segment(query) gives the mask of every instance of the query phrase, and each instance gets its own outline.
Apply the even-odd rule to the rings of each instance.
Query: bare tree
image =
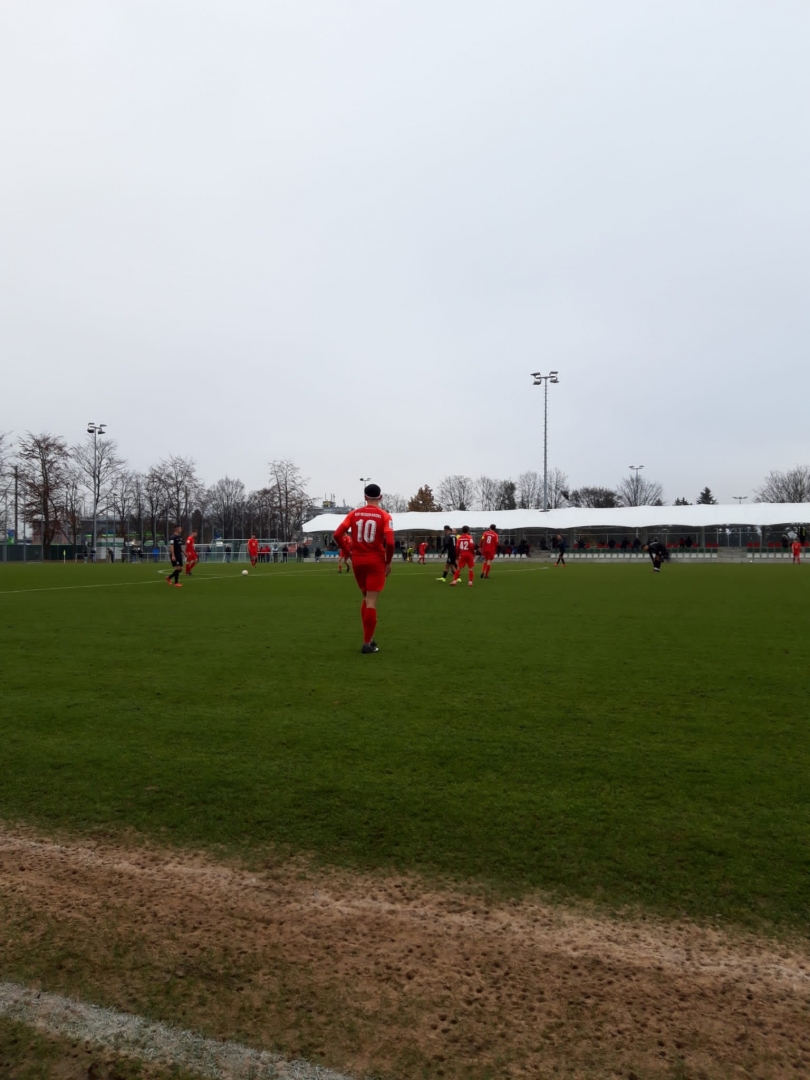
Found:
[[[168,500],[166,486],[160,466],[152,466],[144,478],[143,483],[143,491],[146,511],[151,522],[152,538],[153,544],[157,542],[158,532],[158,522],[168,515]],[[168,544],[168,534],[165,540]]]
[[[243,481],[226,476],[218,481],[208,489],[207,498],[209,515],[214,527],[218,530],[221,537],[231,537],[235,535],[237,518],[241,513],[246,500],[246,491]],[[254,494],[263,500],[263,505],[269,506],[267,488]]]
[[[559,467],[555,467],[548,470],[547,478],[548,504],[548,509],[556,509],[564,507],[569,504],[568,492],[569,492],[569,478]]]
[[[536,509],[542,507],[543,491],[543,483],[542,476],[533,471],[527,471],[519,475],[517,486],[517,504],[520,509]]]
[[[44,556],[47,558],[52,541],[61,527],[64,511],[65,486],[69,475],[70,454],[63,438],[49,433],[29,434],[20,440],[17,455],[23,492],[23,516],[28,523],[40,522]]]
[[[603,509],[617,507],[619,503],[617,492],[612,489],[600,486],[584,486],[569,493],[569,504],[574,507],[597,508]]]
[[[662,505],[663,491],[661,483],[646,479],[639,471],[634,471],[632,476],[623,478],[619,483],[616,489],[620,506],[630,507],[648,505]]]
[[[770,472],[761,486],[756,492],[756,501],[766,503],[798,503],[810,501],[810,466],[797,466],[784,472],[776,471]]]
[[[158,465],[164,482],[167,503],[166,508],[167,514],[175,524],[181,526],[184,530],[188,528],[192,512],[196,505],[201,482],[196,472],[196,466],[193,459],[173,455]]]
[[[86,509],[83,494],[85,488],[84,479],[81,471],[73,460],[68,466],[64,482],[63,507],[64,511],[64,530],[74,546],[78,546]]]
[[[475,486],[472,480],[468,477],[456,474],[444,478],[438,488],[438,494],[442,507],[446,510],[470,510],[475,498]]]
[[[477,503],[480,509],[486,511],[498,509],[499,493],[502,482],[486,476],[480,476],[475,482],[475,493]]]
[[[93,518],[99,508],[106,507],[111,489],[125,461],[119,455],[116,441],[109,438],[96,438],[89,433],[85,441],[72,447],[70,452],[73,460],[80,473],[83,484],[90,495]],[[95,536],[91,544],[95,548],[96,540]]]
[[[0,432],[0,512],[2,516],[3,542],[7,540],[9,526],[8,513],[8,501],[11,495],[13,473],[9,466],[10,452],[10,446],[5,433]]]
[[[117,526],[125,542],[128,535],[128,526],[134,505],[134,477],[132,473],[122,469],[117,475],[115,482],[111,485],[108,502],[114,518],[113,541],[114,543]]]
[[[132,514],[136,524],[136,529],[142,546],[144,541],[144,526],[148,508],[147,479],[142,473],[134,472],[131,474],[132,496]]]
[[[383,507],[390,513],[402,513],[408,511],[408,500],[399,494],[383,495]]]
[[[274,460],[270,465],[270,482],[268,490],[271,505],[278,524],[278,531],[281,539],[290,540],[298,533],[312,505],[312,501],[305,491],[305,486],[308,480],[302,477],[300,470],[294,463],[288,460]]]

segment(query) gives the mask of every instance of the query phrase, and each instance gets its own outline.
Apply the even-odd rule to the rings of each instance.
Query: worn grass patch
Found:
[[[802,928],[808,920],[810,715],[808,582],[804,567],[670,566],[654,577],[645,566],[571,566],[565,570],[498,564],[490,581],[454,590],[435,582],[435,567],[397,567],[381,602],[378,656],[360,657],[358,591],[330,566],[263,567],[244,579],[234,567],[202,568],[182,591],[158,583],[154,567],[14,566],[0,568],[0,678],[4,692],[0,729],[0,817],[74,831],[133,829],[172,843],[217,848],[252,857],[271,846],[350,866],[394,868],[484,882],[500,891],[595,898],[611,906],[644,905],[663,913]],[[91,583],[112,587],[37,591]]]

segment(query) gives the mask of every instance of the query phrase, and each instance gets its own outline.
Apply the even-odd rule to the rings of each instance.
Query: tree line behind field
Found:
[[[388,498],[387,506],[392,512],[405,511],[542,509],[544,504],[544,485],[542,473],[528,471],[519,475],[518,481],[493,479],[484,475],[476,479],[461,475],[445,476],[434,493],[429,485],[422,486],[409,500],[397,495]],[[547,480],[547,505],[550,510],[568,507],[607,508],[653,505],[665,505],[662,485],[637,471],[622,479],[613,487],[585,485],[573,489],[565,472],[556,467],[549,470]],[[810,466],[798,466],[785,472],[772,471],[756,491],[754,501],[771,503],[810,502]],[[680,496],[673,501],[676,506],[696,504],[712,505],[718,502],[710,487],[706,485],[693,500]]]
[[[268,483],[258,490],[248,491],[241,480],[225,476],[209,486],[200,478],[194,459],[174,454],[142,472],[129,468],[113,439],[89,435],[85,441],[71,447],[62,437],[45,433],[23,437],[13,449],[4,436],[0,435],[0,511],[6,531],[17,521],[35,526],[46,550],[57,537],[76,546],[83,545],[93,516],[113,521],[116,535],[167,539],[174,527],[181,526],[185,532],[206,524],[214,534],[225,537],[241,536],[246,531],[289,540],[298,534],[312,507],[300,469],[290,460],[274,460],[268,464]]]
[[[250,492],[241,480],[225,476],[208,486],[199,475],[193,458],[173,454],[142,472],[130,468],[112,439],[90,435],[72,447],[60,436],[49,433],[27,434],[14,445],[0,432],[0,518],[6,531],[17,522],[35,525],[46,549],[57,537],[75,545],[84,544],[92,514],[114,522],[117,536],[165,537],[178,525],[186,531],[206,525],[213,536],[234,537],[252,533],[287,540],[295,538],[314,509],[314,501],[306,492],[307,481],[296,464],[286,459],[269,462],[266,486]],[[384,505],[392,512],[412,511],[541,509],[544,504],[543,474],[526,470],[516,480],[447,475],[434,491],[427,483],[409,498],[387,494]],[[635,471],[612,487],[595,485],[572,486],[563,470],[555,467],[548,471],[547,500],[548,508],[576,507],[599,508],[664,505],[662,484]],[[771,471],[756,492],[754,502],[810,502],[810,466],[798,466],[785,472]],[[708,485],[693,499],[698,505],[718,502]],[[690,500],[682,496],[673,505],[690,505]]]

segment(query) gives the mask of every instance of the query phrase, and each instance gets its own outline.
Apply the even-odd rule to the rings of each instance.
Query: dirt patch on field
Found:
[[[484,903],[469,895],[425,891],[415,879],[361,877],[281,863],[254,872],[199,856],[106,842],[51,842],[18,830],[0,829],[0,974],[48,989],[313,1060],[359,1077],[448,1077],[689,1078],[754,1077],[763,1080],[810,1075],[810,952],[805,942],[786,947],[746,936],[684,924],[615,921],[538,903]]]

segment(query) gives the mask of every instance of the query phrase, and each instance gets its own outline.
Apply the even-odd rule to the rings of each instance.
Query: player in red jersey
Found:
[[[792,542],[791,546],[792,558],[792,563],[801,564],[801,557],[802,545],[798,539]]]
[[[466,568],[468,572],[468,585],[472,588],[474,575],[475,551],[475,543],[468,526],[464,526],[456,541],[457,562],[452,586],[458,585],[462,569]]]
[[[424,541],[419,544],[418,551],[418,560],[417,560],[419,564],[425,564],[425,558],[428,544]]]
[[[196,550],[195,541],[197,535],[196,531],[192,531],[190,535],[186,538],[185,545],[185,574],[190,576],[194,567],[199,560]]]
[[[348,574],[351,570],[350,553],[346,553],[341,549],[339,549],[338,560],[338,573],[342,573],[345,566],[345,572]]]
[[[257,563],[259,554],[259,544],[255,535],[252,535],[248,541],[247,546],[248,555],[250,560],[251,567],[255,567]]]
[[[366,505],[350,512],[335,532],[334,537],[345,559],[350,559],[356,581],[363,594],[361,613],[364,640],[361,652],[367,654],[379,652],[374,636],[377,620],[377,599],[390,573],[394,550],[394,535],[391,515],[381,507],[381,491],[378,485],[369,483],[364,490]]]
[[[499,537],[494,524],[482,534],[480,542],[480,549],[482,554],[483,562],[482,570],[480,575],[482,579],[488,579],[490,572],[492,561],[494,560],[499,544]]]

